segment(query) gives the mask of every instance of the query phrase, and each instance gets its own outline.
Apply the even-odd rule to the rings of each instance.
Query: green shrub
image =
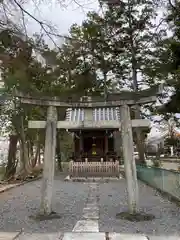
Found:
[[[161,167],[161,162],[158,160],[153,160],[153,166],[159,168]]]

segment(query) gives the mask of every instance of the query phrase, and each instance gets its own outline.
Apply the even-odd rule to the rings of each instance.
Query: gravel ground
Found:
[[[5,231],[9,232],[18,231],[22,229],[26,232],[37,232],[41,233],[52,232],[60,232],[58,231],[71,232],[77,221],[81,219],[83,213],[82,212],[87,200],[89,188],[88,184],[69,182],[64,182],[59,176],[55,180],[53,200],[53,209],[60,214],[63,218],[46,221],[38,222],[28,217],[37,213],[40,201],[40,192],[41,182],[39,181],[29,183],[0,194],[0,231]],[[124,220],[116,219],[116,214],[121,212],[127,210],[127,198],[125,180],[122,179],[116,182],[102,183],[98,183],[100,216],[99,223],[100,232],[134,233],[139,233],[160,235],[169,234],[180,234],[180,209],[174,204],[163,198],[154,190],[139,182],[139,189],[140,193],[139,202],[140,209],[146,212],[155,215],[155,219],[153,221],[145,222],[129,222]]]
[[[46,221],[38,222],[28,217],[36,214],[39,208],[40,200],[41,181],[33,182],[26,184],[8,191],[0,194],[0,231],[8,231],[6,232],[18,231],[22,229],[27,232],[47,232],[68,231],[72,231],[75,224],[80,218],[82,214],[82,211],[88,195],[88,187],[86,184],[78,183],[65,182],[59,179],[55,179],[53,199],[53,210],[59,213],[63,217],[60,219],[55,219]]]
[[[162,198],[155,190],[140,182],[139,183],[139,208],[143,211],[154,215],[155,219],[151,221],[143,222],[130,222],[125,220],[121,220],[116,218],[116,214],[127,210],[127,196],[125,184],[125,180],[123,178],[121,181],[114,183],[106,183],[100,185],[100,219],[99,223],[100,227],[100,231],[104,231],[122,233],[141,233],[148,234],[163,235],[167,233],[168,235],[173,234],[180,234],[180,210],[177,206],[166,199]]]

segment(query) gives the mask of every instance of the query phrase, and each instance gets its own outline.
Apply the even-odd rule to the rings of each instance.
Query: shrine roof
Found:
[[[110,107],[108,108],[93,108],[92,111],[93,117],[93,121],[104,121],[109,120],[107,121],[116,120],[120,120],[120,115],[119,108],[115,107]],[[75,122],[84,121],[85,110],[82,108],[68,108],[66,112],[66,121],[70,121]]]

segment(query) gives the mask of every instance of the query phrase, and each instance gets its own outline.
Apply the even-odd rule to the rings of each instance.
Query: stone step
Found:
[[[82,182],[102,182],[113,181],[117,181],[123,178],[123,177],[121,174],[118,179],[118,177],[86,177],[88,178],[84,177],[71,177],[71,179],[69,175],[67,176],[66,176],[64,180],[67,181]]]
[[[149,236],[138,234],[108,233],[99,232],[95,233],[91,232],[72,232],[60,233],[62,232],[54,233],[29,233],[21,232],[23,233],[14,232],[10,233],[6,232],[1,232],[0,235],[0,240],[28,240],[97,240],[95,239],[102,240],[180,240],[180,236],[166,236],[168,235],[161,236],[154,236],[147,235]]]

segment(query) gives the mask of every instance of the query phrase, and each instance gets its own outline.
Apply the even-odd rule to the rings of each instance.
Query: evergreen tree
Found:
[[[169,113],[179,113],[180,111],[179,102],[180,104],[180,5],[179,1],[174,1],[176,2],[172,3],[169,0],[168,13],[167,22],[172,32],[172,36],[168,39],[165,41],[166,47],[165,55],[168,57],[166,62],[166,66],[164,66],[164,61],[162,64],[164,67],[164,74],[167,80],[166,82],[173,90],[173,94],[171,98],[171,101],[166,104],[161,110],[160,112],[164,114]]]
[[[149,81],[147,73],[147,69],[152,63],[156,57],[154,53],[155,43],[160,32],[155,32],[156,27],[152,22],[156,17],[156,6],[153,1],[141,0],[136,0],[130,1],[120,1],[120,4],[108,4],[107,11],[106,9],[104,18],[105,18],[108,26],[107,28],[111,41],[112,50],[115,61],[115,67],[113,68],[113,72],[116,76],[120,89],[125,87],[133,91],[137,91],[149,85]],[[142,133],[141,135],[140,129],[136,129],[136,134],[137,144],[140,160],[140,161],[144,162],[144,146],[143,148],[144,138]],[[136,108],[135,115],[136,118],[141,118],[141,111],[138,105]]]

